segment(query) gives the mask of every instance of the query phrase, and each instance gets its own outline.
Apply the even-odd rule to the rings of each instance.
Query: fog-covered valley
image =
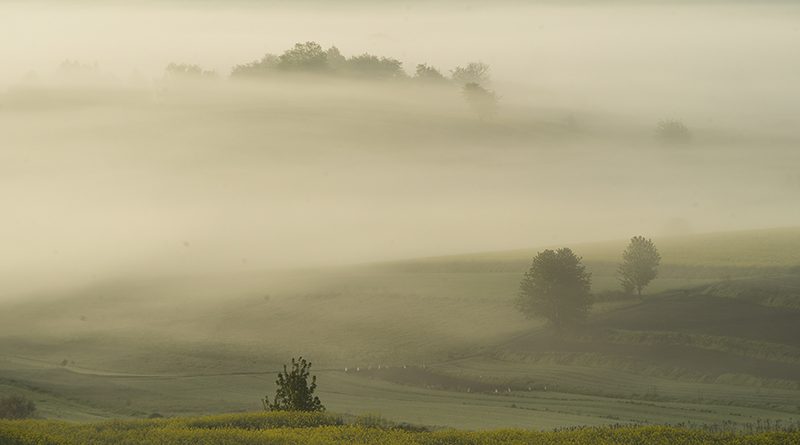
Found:
[[[349,2],[35,2],[0,3],[0,393],[23,393],[36,400],[42,417],[73,420],[202,414],[261,409],[256,393],[272,388],[272,371],[301,353],[319,365],[321,397],[335,413],[381,413],[402,422],[474,429],[509,427],[545,429],[614,423],[743,425],[766,419],[798,423],[800,346],[797,342],[800,196],[800,86],[800,6],[790,2]],[[524,272],[543,248],[571,246],[590,274],[591,308],[581,329],[563,336],[542,317],[526,317],[514,303]],[[619,264],[628,239],[640,233],[655,241],[664,261],[644,296],[620,290]]]
[[[2,115],[5,215],[3,271],[25,281],[41,267],[85,281],[107,273],[126,273],[155,266],[164,271],[280,267],[345,263],[619,238],[635,230],[671,234],[791,225],[798,217],[794,202],[800,183],[796,172],[797,64],[790,56],[797,42],[796,9],[792,4],[607,5],[438,4],[298,6],[247,3],[229,5],[168,3],[76,5],[4,3],[0,29],[27,38],[4,38]],[[310,40],[337,47],[347,56],[368,52],[398,59],[410,75],[416,63],[428,63],[443,72],[479,60],[491,66],[491,87],[500,99],[492,120],[476,120],[457,88],[349,79],[286,78],[238,83],[227,78],[232,67]],[[678,119],[693,132],[691,146],[666,148],[653,137],[658,121]],[[173,63],[193,63],[218,74],[213,80],[190,82],[165,78],[164,66]]]

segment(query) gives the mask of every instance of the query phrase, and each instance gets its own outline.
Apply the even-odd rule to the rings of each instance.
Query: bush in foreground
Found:
[[[311,363],[302,357],[298,359],[292,358],[290,372],[284,364],[283,371],[278,373],[278,378],[276,382],[277,389],[272,403],[267,395],[262,401],[265,410],[278,411],[302,411],[309,412],[324,411],[325,409],[318,397],[314,395],[316,387],[316,377],[310,374]]]

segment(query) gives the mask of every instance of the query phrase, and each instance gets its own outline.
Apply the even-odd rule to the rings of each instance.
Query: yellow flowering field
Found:
[[[800,431],[780,431],[753,433],[715,432],[659,426],[633,427],[597,427],[548,432],[543,432],[515,429],[477,432],[452,430],[433,431],[411,431],[384,425],[380,427],[345,424],[341,418],[328,414],[277,412],[210,416],[206,417],[140,420],[120,420],[91,424],[82,424],[42,420],[0,421],[0,445],[253,445],[306,444],[457,445],[496,445],[525,444],[548,445],[800,445]]]

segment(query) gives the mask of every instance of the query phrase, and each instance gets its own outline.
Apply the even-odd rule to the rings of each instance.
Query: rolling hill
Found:
[[[800,229],[792,228],[655,239],[664,257],[663,277],[656,280],[644,300],[609,300],[598,305],[585,331],[554,337],[540,321],[527,321],[510,305],[520,277],[535,249],[433,258],[318,270],[213,276],[116,280],[28,300],[3,303],[0,324],[0,393],[23,392],[37,401],[44,416],[84,421],[107,417],[143,417],[155,412],[170,415],[200,414],[259,409],[258,399],[271,390],[274,370],[294,355],[310,357],[320,378],[321,396],[333,411],[356,414],[379,413],[400,421],[470,428],[513,426],[544,428],[615,423],[754,422],[760,419],[796,420],[800,414],[800,339],[796,265],[800,260]],[[614,262],[625,241],[572,246],[592,269],[596,293],[615,287]]]

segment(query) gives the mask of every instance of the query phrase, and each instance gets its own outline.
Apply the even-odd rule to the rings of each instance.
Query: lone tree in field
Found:
[[[22,396],[14,395],[0,399],[0,419],[24,419],[32,417],[36,410],[34,402]]]
[[[553,327],[558,330],[581,323],[586,317],[591,304],[590,288],[591,284],[591,274],[585,271],[585,267],[581,262],[581,258],[576,256],[570,248],[562,248],[555,251],[545,250],[534,257],[530,269],[525,273],[516,302],[517,308],[528,317],[541,316],[546,317]]]
[[[635,290],[640,298],[641,297],[643,288],[647,286],[657,275],[657,271],[661,258],[659,253],[652,240],[646,239],[642,236],[635,236],[631,240],[628,246],[623,253],[623,261],[618,270],[622,287],[627,293],[631,293]]]
[[[262,401],[265,410],[278,411],[324,411],[325,409],[317,396],[313,396],[316,388],[316,376],[310,376],[311,363],[300,357],[298,360],[292,358],[291,365],[291,371],[287,370],[287,366],[284,364],[283,371],[279,373],[276,382],[277,388],[274,400],[271,404],[267,395]],[[312,381],[309,384],[309,375]]]

